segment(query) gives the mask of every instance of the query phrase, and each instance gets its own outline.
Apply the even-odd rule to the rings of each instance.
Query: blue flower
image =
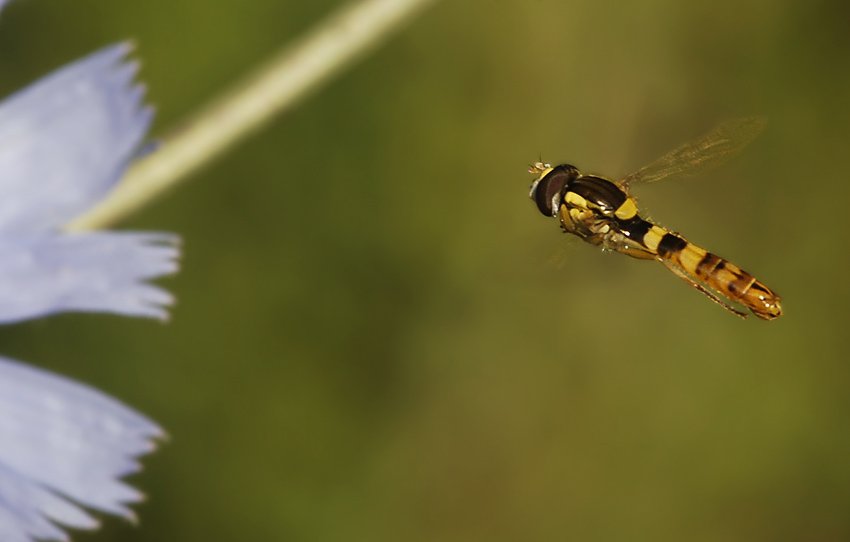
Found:
[[[165,319],[172,296],[148,281],[177,270],[177,238],[171,234],[116,232],[64,233],[61,227],[96,203],[112,188],[140,148],[152,118],[152,111],[142,103],[144,89],[133,82],[138,67],[125,59],[130,46],[123,44],[108,48],[57,71],[0,103],[0,324],[66,311],[105,312]],[[164,434],[156,424],[102,393],[69,379],[0,357],[0,542],[29,542],[33,540],[68,540],[60,526],[87,529],[98,526],[86,509],[133,518],[127,504],[141,500],[140,494],[120,480],[140,468],[136,458],[153,450],[156,439]]]
[[[126,504],[141,500],[141,495],[119,479],[140,469],[135,457],[153,450],[153,440],[164,435],[157,425],[113,399],[91,388],[54,374],[0,357],[0,511],[0,539],[4,542],[28,542],[32,540],[67,540],[67,536],[56,524],[83,529],[97,528],[98,522],[78,505],[134,519]]]
[[[176,238],[170,235],[103,232],[64,235],[60,228],[95,204],[112,188],[138,150],[152,119],[152,110],[141,103],[143,88],[132,83],[137,66],[123,61],[130,48],[125,43],[101,51],[56,72],[0,103],[0,255],[0,324],[65,311],[101,311],[166,318],[164,307],[172,301],[167,293],[145,282],[150,278],[176,271]]]

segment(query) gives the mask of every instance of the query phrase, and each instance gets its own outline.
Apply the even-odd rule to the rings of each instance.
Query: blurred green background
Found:
[[[620,540],[835,541],[850,539],[850,338],[848,334],[850,157],[850,6],[838,1],[685,3],[673,0],[634,3],[470,0],[439,3],[378,49],[188,183],[129,219],[120,227],[177,231],[186,242],[182,273],[162,283],[179,298],[169,325],[107,316],[62,316],[1,329],[2,352],[96,385],[160,421],[172,437],[132,481],[149,495],[136,528],[110,517],[101,532],[74,534],[77,541],[319,540],[323,541]],[[6,94],[54,68],[118,39],[134,38],[158,117],[153,136],[163,133],[280,47],[302,34],[341,4],[336,1],[232,0],[200,1],[18,0],[0,19],[0,88]],[[656,264],[603,253],[564,235],[527,200],[527,164],[541,157],[616,178],[728,118],[752,113],[769,117],[769,128],[746,152],[723,168],[697,178],[643,187],[636,193],[651,218],[750,270],[783,296],[786,315],[776,322],[743,321],[724,312]]]

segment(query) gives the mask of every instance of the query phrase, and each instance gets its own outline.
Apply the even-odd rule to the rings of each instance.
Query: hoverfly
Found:
[[[559,219],[562,229],[606,250],[618,252],[635,258],[656,260],[711,300],[733,313],[745,318],[747,313],[731,305],[737,302],[761,319],[772,320],[782,315],[779,296],[750,274],[730,262],[639,216],[636,200],[628,194],[632,184],[658,181],[674,175],[686,175],[718,165],[750,143],[764,128],[764,120],[755,116],[724,122],[707,134],[672,151],[643,168],[615,182],[595,175],[584,175],[574,166],[567,164],[552,166],[541,161],[533,164],[528,172],[537,175],[530,188],[530,196],[543,215]]]

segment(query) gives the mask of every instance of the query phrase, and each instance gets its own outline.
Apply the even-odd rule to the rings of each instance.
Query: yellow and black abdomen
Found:
[[[746,306],[753,314],[764,319],[774,319],[782,314],[779,297],[752,275],[725,259],[713,254],[673,233],[667,232],[659,240],[656,249],[659,258],[672,262],[689,275],[699,280],[728,299]]]
[[[619,229],[623,236],[633,243],[639,245],[641,250],[620,251],[639,258],[656,257],[674,272],[711,297],[700,284],[704,284],[728,300],[742,304],[758,317],[770,320],[778,317],[782,314],[779,296],[750,274],[732,263],[688,241],[682,237],[635,215],[629,219],[619,221]]]

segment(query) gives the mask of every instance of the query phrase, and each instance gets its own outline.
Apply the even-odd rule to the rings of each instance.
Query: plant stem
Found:
[[[71,222],[66,229],[70,231],[87,230],[106,227],[127,216],[209,163],[244,137],[260,128],[276,114],[287,110],[352,61],[364,55],[423,8],[436,0],[362,0],[342,8],[297,42],[285,48],[257,71],[202,109],[181,127],[162,138],[160,148],[133,163],[122,180],[107,198],[87,213]]]

